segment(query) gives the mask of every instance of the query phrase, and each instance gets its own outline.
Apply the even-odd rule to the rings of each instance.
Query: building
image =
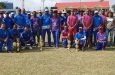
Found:
[[[68,2],[60,3],[56,3],[56,5],[55,5],[58,9],[58,10],[71,9],[71,8],[74,9],[79,9],[77,8],[86,9],[104,9],[109,10],[110,5],[109,7],[109,1],[98,1],[96,2]]]

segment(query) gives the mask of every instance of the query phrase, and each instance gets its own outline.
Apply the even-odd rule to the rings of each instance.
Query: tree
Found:
[[[113,7],[112,8],[115,13],[115,4],[111,6]]]
[[[0,9],[5,9],[6,7],[6,5],[2,2],[0,2]]]

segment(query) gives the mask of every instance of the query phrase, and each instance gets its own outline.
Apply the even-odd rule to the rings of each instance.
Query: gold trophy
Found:
[[[40,49],[42,52],[43,41],[42,42],[42,37],[40,37],[40,43],[39,41]]]
[[[79,51],[78,40],[75,41],[76,45],[75,47],[77,51]]]
[[[14,43],[13,41],[13,46],[16,50],[18,53],[20,50],[20,45],[18,39],[18,37]]]

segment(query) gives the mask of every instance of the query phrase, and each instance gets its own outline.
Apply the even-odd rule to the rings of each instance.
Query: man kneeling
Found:
[[[29,44],[30,44],[29,49],[32,49],[33,42],[33,38],[31,30],[30,32],[27,27],[25,27],[23,33],[22,31],[20,38],[20,42],[23,50],[24,48],[25,50],[26,45]]]
[[[79,27],[79,32],[76,33],[74,38],[75,38],[76,49],[79,50],[84,50],[84,49],[86,42],[86,36],[85,32],[84,32],[82,27]]]
[[[105,49],[107,42],[107,33],[103,31],[103,27],[101,27],[100,26],[99,31],[97,34],[96,38],[97,42],[96,46],[96,50],[101,50]]]

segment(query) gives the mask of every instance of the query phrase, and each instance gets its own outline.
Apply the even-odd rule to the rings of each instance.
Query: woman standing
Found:
[[[108,15],[107,20],[107,28],[108,38],[110,39],[107,40],[111,41],[107,44],[112,47],[113,43],[113,28],[114,28],[112,23],[113,21],[113,12],[108,12],[107,17]],[[110,35],[109,36],[109,34],[110,34]],[[109,37],[110,37],[111,38],[109,38]]]

